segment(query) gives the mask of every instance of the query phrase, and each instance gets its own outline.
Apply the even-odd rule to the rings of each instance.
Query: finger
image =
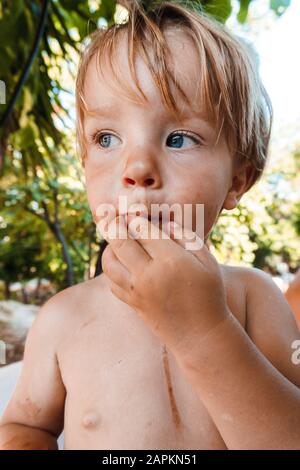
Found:
[[[108,231],[107,240],[119,261],[126,267],[129,272],[136,274],[143,271],[151,258],[141,245],[140,245],[133,239],[129,237],[127,225],[123,216],[118,216],[109,224]]]
[[[113,281],[112,280],[108,278],[108,281],[109,287],[112,293],[120,300],[131,306],[131,298],[128,291],[127,291],[121,287]]]
[[[128,234],[135,239],[153,259],[173,254],[180,248],[172,239],[171,241],[168,231],[167,223],[162,223],[162,229],[159,228],[159,222],[156,224],[152,223],[145,217],[128,215]]]
[[[185,250],[190,251],[193,255],[202,260],[205,255],[205,250],[208,251],[202,239],[198,235],[198,234],[190,229],[185,228],[173,221],[168,223],[169,228],[170,238],[175,241],[178,245],[182,246]]]
[[[107,276],[111,280],[116,284],[128,291],[130,289],[131,281],[131,274],[127,269],[120,261],[115,254],[111,246],[108,244],[103,253],[102,258],[102,267],[103,271]]]

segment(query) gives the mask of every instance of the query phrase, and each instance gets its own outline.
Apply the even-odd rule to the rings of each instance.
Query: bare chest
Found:
[[[61,353],[61,369],[67,392],[65,411],[65,448],[107,449],[226,449],[224,442],[200,398],[186,379],[174,357],[146,327],[131,309],[125,308],[123,302],[106,303],[105,313],[95,311],[75,329],[63,346]],[[237,302],[234,306],[241,321],[244,313],[242,306]]]
[[[172,354],[150,337],[135,336],[133,331],[124,334],[123,338],[117,338],[108,332],[106,339],[97,335],[95,324],[94,331],[90,330],[84,338],[74,340],[73,349],[65,353],[62,366],[63,379],[67,390],[65,409],[65,448],[118,449],[201,449],[224,448],[224,443],[200,399],[183,375]]]

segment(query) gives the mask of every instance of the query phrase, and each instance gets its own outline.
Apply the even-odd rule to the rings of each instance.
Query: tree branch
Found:
[[[51,0],[44,0],[37,30],[34,43],[30,54],[23,70],[13,93],[4,112],[4,113],[0,119],[0,128],[5,125],[13,109],[15,103],[18,97],[22,87],[26,80],[30,71],[30,69],[38,52],[40,43],[45,27],[49,4]]]

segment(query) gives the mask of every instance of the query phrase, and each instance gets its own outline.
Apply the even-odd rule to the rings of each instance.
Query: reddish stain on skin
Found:
[[[80,331],[87,327],[90,324],[96,320],[96,316],[93,317],[87,321],[82,324],[79,329]]]
[[[173,387],[172,387],[170,370],[168,357],[166,347],[164,344],[163,349],[163,362],[165,375],[167,383],[168,392],[170,403],[172,415],[175,426],[177,430],[181,428],[182,424],[178,409],[176,403],[173,391]]]
[[[29,439],[27,440],[22,436],[14,436],[1,445],[1,450],[54,450],[54,447],[52,447],[45,442],[42,441],[42,440],[34,442]]]
[[[37,406],[34,402],[31,401],[29,397],[27,397],[24,402],[19,405],[25,412],[29,416],[34,418],[35,417],[41,412],[41,408]]]
[[[31,450],[32,448],[30,441],[27,441],[23,439],[25,438],[21,438],[17,436],[18,437],[14,437],[5,442],[1,447],[2,450]]]

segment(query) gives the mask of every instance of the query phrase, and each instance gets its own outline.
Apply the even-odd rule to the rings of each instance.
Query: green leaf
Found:
[[[240,0],[240,8],[238,13],[237,18],[240,23],[244,23],[246,21],[248,13],[249,6],[252,0]]]
[[[228,18],[231,14],[232,10],[231,0],[210,0],[204,3],[203,4],[204,10],[208,13],[213,16],[218,20],[224,23]]]
[[[270,0],[270,8],[279,16],[281,16],[290,5],[291,1],[292,0]]]
[[[37,127],[32,117],[28,121],[25,127],[21,128],[13,134],[11,136],[11,142],[15,149],[21,151],[27,150],[32,148],[34,142],[37,137],[39,132]]]

